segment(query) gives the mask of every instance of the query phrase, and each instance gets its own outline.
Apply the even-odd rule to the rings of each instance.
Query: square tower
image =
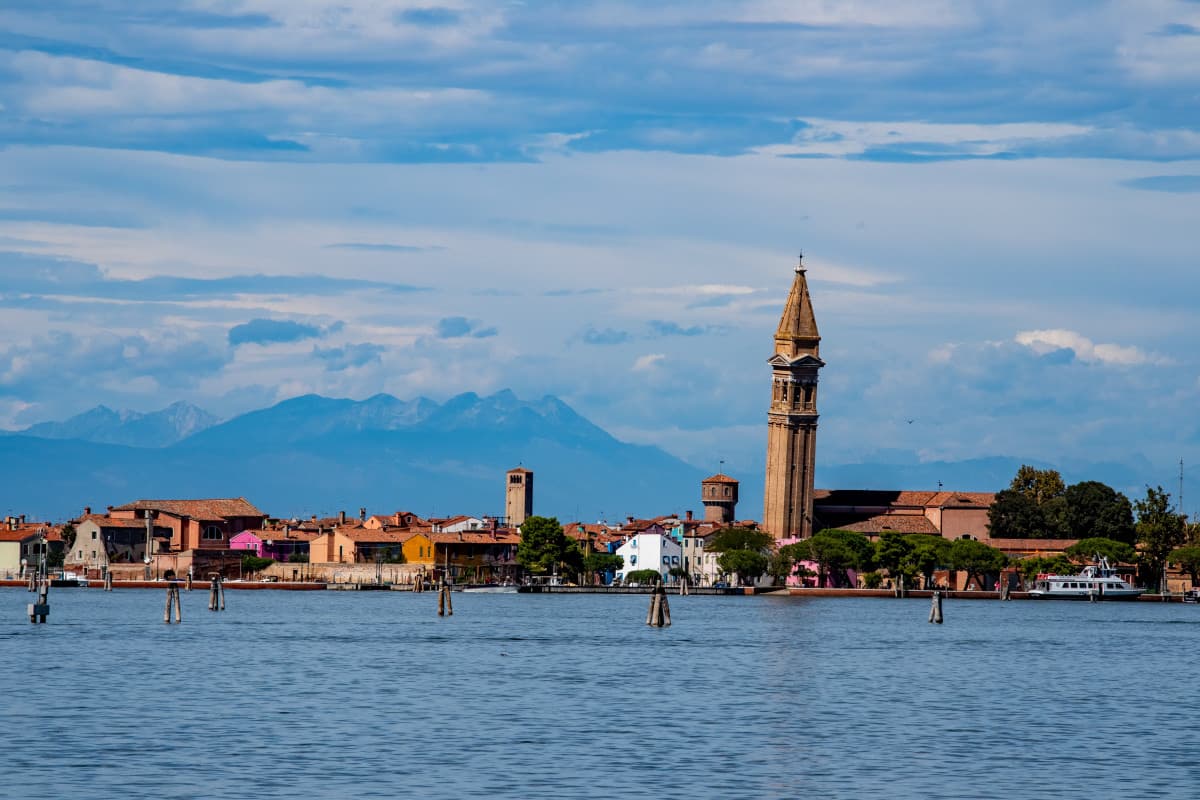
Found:
[[[506,495],[505,512],[507,524],[511,527],[519,526],[529,517],[533,515],[533,483],[534,473],[530,470],[519,467],[506,472]]]

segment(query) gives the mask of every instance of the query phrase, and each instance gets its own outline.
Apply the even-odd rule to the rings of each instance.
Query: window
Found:
[[[637,556],[635,555],[631,555],[630,557],[630,561],[631,565],[636,565],[637,563]]]
[[[97,532],[95,531],[93,531],[91,535],[92,540],[96,540],[97,538]]]
[[[725,496],[731,496],[731,488],[726,486],[725,491]]]
[[[663,556],[662,559],[663,564],[669,565],[671,562],[671,560],[669,556]]]
[[[670,560],[672,564],[674,564],[678,565],[679,563],[679,556],[671,556]]]
[[[223,532],[221,530],[217,525],[208,525],[203,529],[202,538],[206,540],[219,540],[224,538]]]

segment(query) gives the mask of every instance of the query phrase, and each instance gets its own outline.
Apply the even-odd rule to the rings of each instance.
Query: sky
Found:
[[[1051,463],[1134,463],[1151,483],[1171,481],[1180,459],[1200,463],[1200,279],[1195,275],[1200,202],[1200,2],[941,1],[429,2],[290,0],[5,0],[0,16],[0,424],[14,430],[101,404],[149,412],[182,398],[226,417],[307,392],[360,399],[382,391],[405,398],[512,389],[525,398],[555,394],[624,440],[656,444],[704,468],[762,470],[772,333],[802,250],[823,340],[819,460],[916,462],[1004,455]]]

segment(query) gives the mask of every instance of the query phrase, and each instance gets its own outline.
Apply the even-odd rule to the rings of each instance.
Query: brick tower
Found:
[[[533,512],[533,482],[534,474],[530,470],[519,467],[506,472],[506,523],[511,527],[520,526]]]
[[[777,538],[812,536],[813,490],[817,421],[817,394],[818,370],[825,365],[818,355],[820,340],[806,280],[806,271],[801,262],[795,267],[795,276],[775,337],[775,353],[768,361],[772,369],[772,396],[768,414],[768,433],[763,528]]]
[[[735,522],[735,508],[738,501],[739,481],[722,473],[718,473],[702,481],[702,500],[705,510],[705,520],[725,525]]]

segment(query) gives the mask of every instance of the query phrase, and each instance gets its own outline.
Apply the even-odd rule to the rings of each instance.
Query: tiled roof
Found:
[[[144,530],[146,526],[145,519],[130,519],[112,518],[105,515],[93,514],[81,518],[78,522],[82,523],[88,521],[92,522],[103,529],[104,528],[137,529]],[[170,530],[161,525],[155,524],[153,528],[157,529]]]
[[[718,473],[705,479],[701,483],[718,483],[739,484],[738,480],[722,473]]]
[[[940,535],[940,531],[929,519],[922,515],[904,514],[882,514],[850,519],[827,519],[823,516],[820,521],[824,527],[874,534],[887,530],[903,533],[915,533]]]
[[[0,541],[7,542],[23,542],[32,538],[37,538],[42,535],[37,528],[31,528],[27,527],[14,530],[10,530],[5,526],[0,532]]]
[[[460,533],[456,532],[445,532],[433,533],[426,535],[432,542],[440,544],[455,543],[484,544],[519,544],[520,536],[514,532],[506,531],[498,531],[494,533],[490,531],[465,531]]]
[[[233,517],[264,517],[268,516],[255,507],[243,497],[188,500],[141,500],[114,508],[115,511],[148,510],[160,511],[176,516],[188,516],[196,520],[215,521]]]

